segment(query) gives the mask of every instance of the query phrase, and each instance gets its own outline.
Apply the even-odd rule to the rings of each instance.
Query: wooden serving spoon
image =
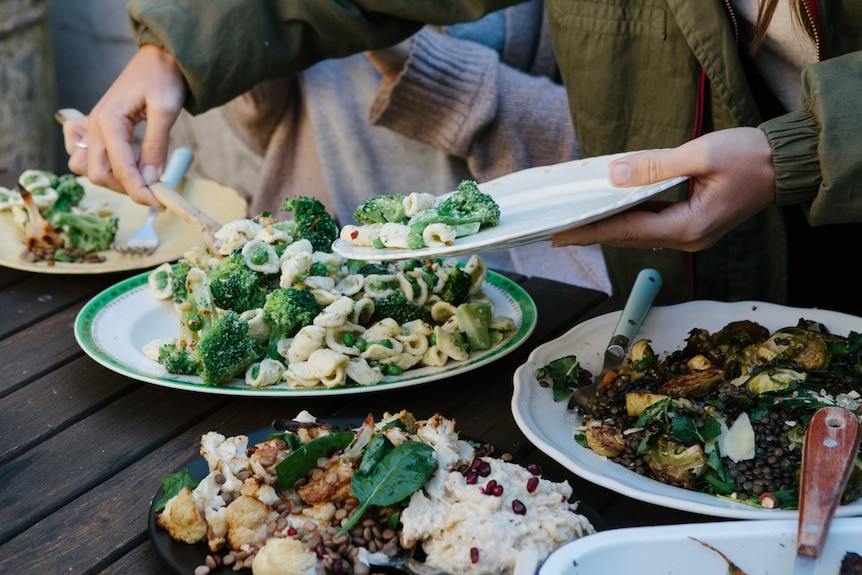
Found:
[[[855,463],[860,443],[860,424],[856,415],[847,409],[836,407],[826,407],[815,412],[806,431],[804,443],[801,475],[796,565],[794,575],[808,575],[816,572],[819,559],[827,538],[831,522]]]

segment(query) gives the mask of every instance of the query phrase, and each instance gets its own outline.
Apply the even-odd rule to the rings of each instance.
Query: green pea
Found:
[[[259,246],[252,250],[249,254],[249,261],[256,265],[261,265],[266,263],[269,259],[269,254],[267,249],[263,246]]]
[[[386,375],[394,376],[398,376],[402,373],[402,369],[398,366],[394,364],[389,364],[386,368]]]
[[[353,346],[357,344],[357,339],[353,333],[349,332],[345,332],[341,338],[341,344],[348,346]]]

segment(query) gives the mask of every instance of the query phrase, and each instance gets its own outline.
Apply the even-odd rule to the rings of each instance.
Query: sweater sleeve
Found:
[[[456,38],[425,28],[414,36],[410,56],[403,71],[395,81],[384,80],[369,113],[369,122],[392,130],[466,160],[473,175],[478,181],[486,181],[520,169],[572,160],[581,156],[570,117],[565,88],[546,76],[532,75],[501,62],[497,52],[480,44]]]
[[[862,156],[855,152],[860,147],[859,124],[859,96],[862,92],[862,52],[855,52],[810,66],[803,73],[803,104],[801,109],[765,122],[760,126],[766,134],[772,147],[776,178],[776,204],[781,205],[799,203],[806,204],[809,222],[813,225],[854,222],[862,222]]]

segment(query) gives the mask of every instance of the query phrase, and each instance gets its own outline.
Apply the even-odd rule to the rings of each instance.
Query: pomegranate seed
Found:
[[[498,484],[494,486],[493,493],[492,492],[493,495],[498,497],[502,495],[504,490],[503,486]]]
[[[475,470],[477,470],[480,466],[483,463],[481,459],[476,458],[471,462],[470,469]]]
[[[540,480],[536,477],[532,477],[528,479],[526,486],[527,491],[530,493],[534,492],[538,486]]]
[[[526,468],[530,474],[537,476],[542,474],[542,470],[541,466],[535,463],[529,463]]]
[[[478,480],[478,474],[474,472],[469,472],[466,476],[466,483],[470,485],[476,484]]]
[[[494,490],[497,485],[497,484],[496,480],[491,479],[493,480],[488,481],[484,488],[482,489],[482,493],[483,493],[487,495],[492,495],[494,494]]]
[[[482,461],[477,470],[478,470],[479,475],[483,477],[487,477],[491,472],[491,464],[485,461]]]
[[[474,564],[478,563],[479,559],[479,551],[476,547],[472,547],[470,550],[470,558],[472,563]]]
[[[316,545],[314,551],[318,558],[322,558],[326,555],[327,551],[323,543],[321,542]]]
[[[257,450],[257,447],[251,446],[253,447],[249,447],[246,452],[247,457],[249,457],[253,455]]]
[[[469,467],[467,464],[463,464],[458,467],[457,471],[463,475],[467,475],[466,474],[469,469]]]
[[[290,536],[294,536],[297,534],[297,530],[293,527],[292,526],[287,529],[287,535]]]
[[[359,233],[359,232],[355,230],[350,233],[350,236],[353,241],[354,240],[358,237]]]
[[[514,514],[522,515],[526,514],[527,509],[525,505],[519,500],[515,499],[512,504]]]

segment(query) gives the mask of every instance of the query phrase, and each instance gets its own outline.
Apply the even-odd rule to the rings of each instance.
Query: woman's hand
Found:
[[[773,203],[775,198],[774,173],[771,148],[764,133],[757,128],[733,128],[710,133],[673,149],[636,153],[617,160],[610,165],[609,178],[614,185],[623,187],[648,184],[679,176],[694,177],[694,192],[687,201],[668,204],[645,204],[609,218],[556,234],[553,239],[554,246],[604,244],[618,247],[649,248],[663,247],[692,252],[710,247],[733,228]]]
[[[186,94],[185,82],[173,57],[155,46],[143,45],[87,117],[64,125],[65,147],[70,156],[68,165],[71,171],[86,176],[95,184],[128,194],[135,202],[161,208],[160,204],[146,186],[158,180],[165,167],[170,130],[180,113]],[[140,163],[132,146],[133,133],[137,124],[146,121],[146,126],[140,149]],[[86,142],[87,149],[75,145],[79,142]]]

